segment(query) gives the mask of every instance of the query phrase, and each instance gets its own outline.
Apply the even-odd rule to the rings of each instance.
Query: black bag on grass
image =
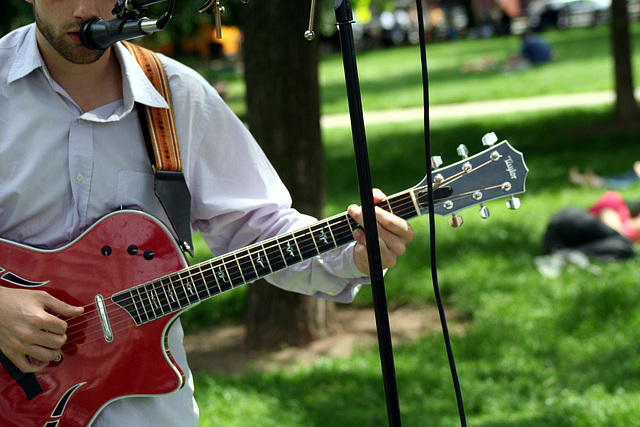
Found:
[[[564,249],[577,250],[592,258],[602,261],[627,259],[637,255],[633,242],[613,229],[585,210],[577,207],[569,207],[561,210],[554,215],[548,225],[543,240],[543,250],[546,255]]]

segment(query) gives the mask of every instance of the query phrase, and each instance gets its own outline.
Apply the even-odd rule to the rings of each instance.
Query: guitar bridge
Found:
[[[114,338],[105,304],[104,299],[102,295],[99,294],[95,296],[95,300],[97,311],[104,337],[107,342],[112,342]]]

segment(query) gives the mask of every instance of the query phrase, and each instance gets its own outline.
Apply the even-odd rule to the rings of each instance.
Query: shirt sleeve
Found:
[[[255,140],[244,125],[227,106],[214,89],[198,75],[188,69],[173,69],[180,66],[171,62],[166,68],[169,75],[177,129],[179,137],[185,177],[192,196],[191,217],[194,231],[198,230],[214,255],[218,256],[278,235],[306,227],[316,222],[315,218],[302,214],[291,208],[291,197],[276,172]],[[370,281],[356,268],[353,256],[353,243],[268,276],[267,281],[283,289],[340,302],[351,302],[361,285]]]

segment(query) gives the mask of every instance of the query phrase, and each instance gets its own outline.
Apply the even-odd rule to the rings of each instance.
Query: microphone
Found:
[[[104,50],[119,41],[141,37],[163,29],[169,21],[171,15],[164,14],[160,19],[152,20],[144,17],[140,18],[122,18],[118,17],[107,20],[100,18],[94,18],[84,23],[79,33],[81,43],[86,47],[95,50]]]

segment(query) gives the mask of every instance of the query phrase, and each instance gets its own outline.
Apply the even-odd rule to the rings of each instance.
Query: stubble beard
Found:
[[[96,51],[79,45],[68,38],[67,31],[75,30],[71,28],[58,31],[46,20],[42,18],[34,4],[34,15],[37,28],[55,51],[68,61],[75,64],[90,64],[95,62],[103,55],[105,51]]]

